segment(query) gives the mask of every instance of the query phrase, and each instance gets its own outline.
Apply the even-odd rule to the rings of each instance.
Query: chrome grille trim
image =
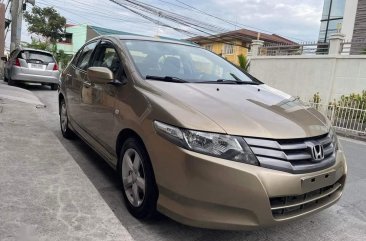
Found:
[[[303,139],[283,140],[274,140],[250,138],[243,138],[256,156],[261,166],[264,167],[296,174],[310,172],[320,170],[329,167],[335,163],[336,155],[332,137],[328,134],[321,136]],[[315,144],[322,144],[324,151],[324,159],[318,162],[314,160],[311,153],[310,146]]]

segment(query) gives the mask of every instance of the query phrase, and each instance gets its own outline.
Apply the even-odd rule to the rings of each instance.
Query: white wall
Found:
[[[250,65],[250,73],[263,82],[271,86],[294,96],[298,96],[305,101],[311,100],[314,94],[319,92],[322,102],[326,103],[334,99],[339,99],[341,95],[346,95],[352,93],[360,93],[366,89],[366,56],[305,56],[274,56],[252,57]]]
[[[342,33],[346,35],[346,41],[348,41],[348,42],[352,40],[354,27],[355,19],[357,10],[358,0],[346,0],[344,14],[341,32]]]

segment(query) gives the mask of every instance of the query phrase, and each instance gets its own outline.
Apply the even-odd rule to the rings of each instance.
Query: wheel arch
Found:
[[[118,160],[119,160],[120,156],[120,152],[123,144],[128,138],[133,137],[137,138],[141,143],[144,147],[147,153],[147,151],[146,146],[143,141],[139,134],[133,130],[129,128],[122,129],[119,133],[117,137],[116,144],[116,152]]]
[[[154,180],[155,178],[155,173],[154,169],[150,156],[149,152],[142,138],[137,132],[132,129],[128,128],[125,128],[119,132],[116,142],[116,148],[117,162],[116,169],[119,170],[121,150],[124,142],[129,138],[132,137],[136,138],[138,140],[145,150],[149,160],[154,176]]]

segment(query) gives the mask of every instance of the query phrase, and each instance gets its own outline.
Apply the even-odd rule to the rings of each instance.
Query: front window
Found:
[[[223,54],[230,55],[228,54],[233,54],[234,52],[234,46],[231,44],[224,44],[224,47]]]
[[[255,79],[249,76],[238,68],[222,58],[211,52],[199,47],[171,43],[150,41],[138,40],[126,40],[124,42],[132,58],[135,65],[143,78],[149,79],[146,76],[173,77],[189,82],[209,82],[230,81],[259,83]]]
[[[208,44],[204,45],[204,48],[207,50],[212,51],[213,47],[213,45],[211,44]]]

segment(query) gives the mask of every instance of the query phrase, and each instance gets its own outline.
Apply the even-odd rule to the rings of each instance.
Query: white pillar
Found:
[[[252,40],[251,47],[251,56],[254,57],[258,56],[259,55],[260,47],[262,47],[264,45],[264,41],[260,40]]]
[[[344,40],[345,39],[345,35],[341,33],[333,33],[329,38],[329,55],[339,55],[341,51],[341,44]]]

